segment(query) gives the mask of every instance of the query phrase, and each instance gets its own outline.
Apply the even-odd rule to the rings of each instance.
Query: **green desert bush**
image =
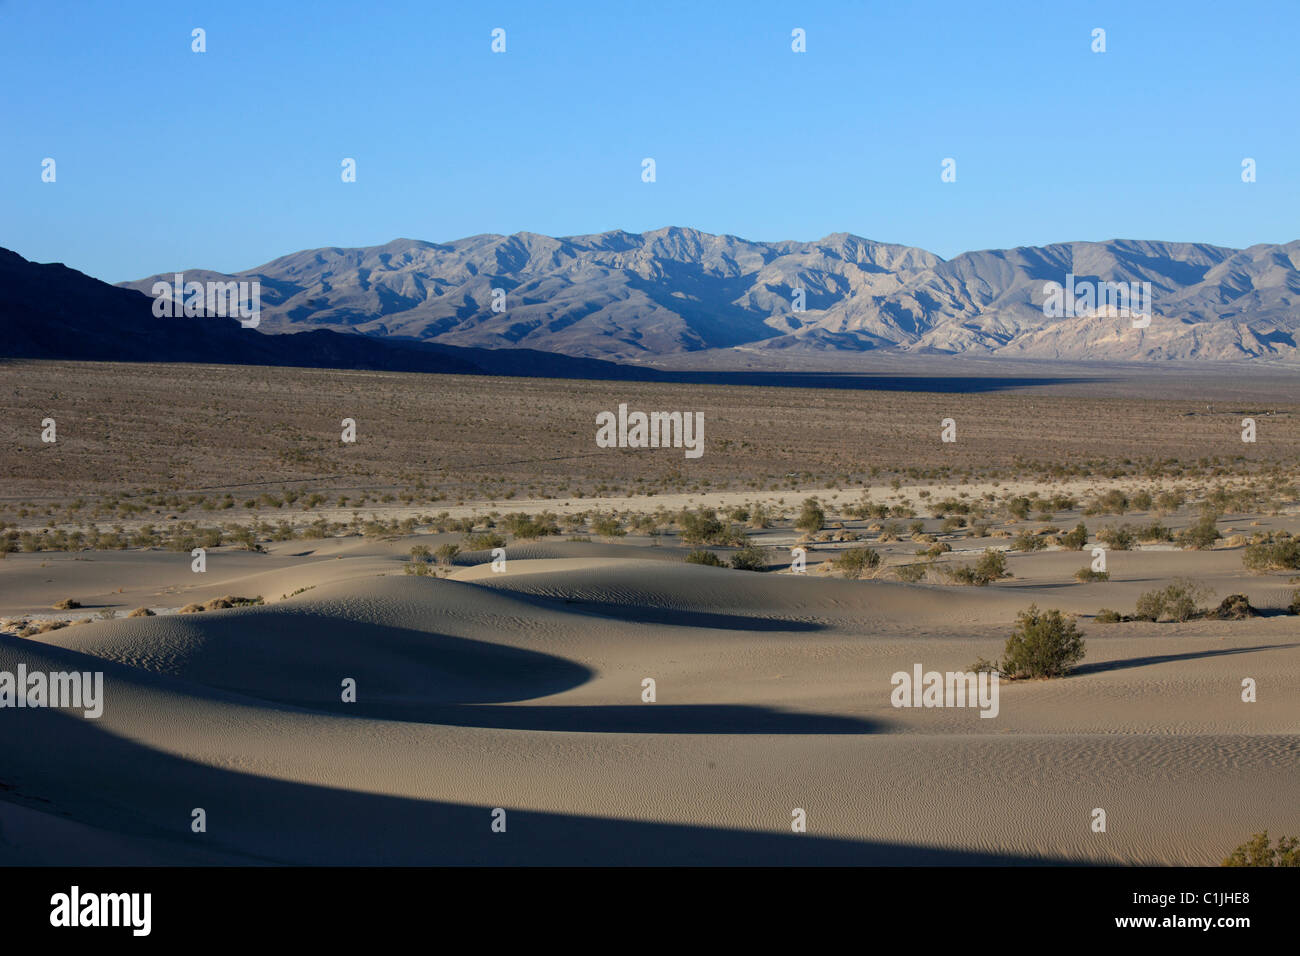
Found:
[[[209,601],[203,606],[203,610],[212,610],[261,605],[265,603],[262,595],[250,598],[231,595],[226,595]]]
[[[1169,542],[1173,540],[1174,536],[1172,531],[1158,521],[1154,521],[1146,525],[1138,527],[1134,532],[1137,539],[1143,542]]]
[[[1124,616],[1114,610],[1107,608],[1101,608],[1095,616],[1095,620],[1100,623],[1117,623],[1125,620]]]
[[[846,550],[834,559],[833,564],[839,570],[848,578],[861,578],[866,572],[877,569],[881,563],[880,553],[870,548],[860,547]]]
[[[1011,576],[1007,568],[1005,555],[1002,551],[990,548],[985,550],[982,556],[975,562],[949,570],[946,574],[956,583],[975,586],[986,586],[991,583]]]
[[[1097,539],[1109,549],[1122,551],[1131,549],[1135,541],[1135,536],[1129,524],[1118,527],[1109,525],[1097,531]]]
[[[1020,520],[1028,519],[1032,508],[1031,499],[1022,496],[1009,499],[1006,504],[1006,511],[1010,516]]]
[[[908,583],[915,583],[921,581],[926,575],[928,569],[926,565],[922,563],[910,563],[896,566],[890,569],[900,581]]]
[[[1125,514],[1130,508],[1129,499],[1119,489],[1113,489],[1097,497],[1085,507],[1084,515],[1112,514]]]
[[[501,535],[490,532],[468,535],[465,539],[465,546],[468,551],[476,551],[491,550],[506,546],[506,539]]]
[[[686,555],[685,561],[689,563],[715,567],[725,567],[724,562],[711,552],[703,549],[697,549],[690,552]]]
[[[1033,534],[1027,531],[1023,531],[1013,541],[1012,547],[1016,550],[1021,551],[1032,552],[1042,550],[1046,547],[1046,542],[1044,538]]]
[[[82,607],[81,603],[74,599],[68,598],[60,601],[53,605],[53,609],[60,610],[64,610],[77,609]]]
[[[1104,582],[1109,581],[1109,571],[1099,571],[1093,570],[1090,566],[1082,568],[1075,572],[1074,576],[1076,580],[1081,583]]]
[[[1272,570],[1289,570],[1300,569],[1300,539],[1285,532],[1269,533],[1265,538],[1248,544],[1243,553],[1243,565],[1252,572],[1261,573]]]
[[[1051,678],[1063,676],[1084,657],[1085,643],[1073,617],[1054,609],[1040,612],[1035,604],[1028,609],[1019,613],[1014,631],[1007,641],[1002,660],[997,669],[1001,675],[1010,679],[1031,678]]]
[[[694,511],[684,510],[678,517],[677,522],[681,530],[680,537],[683,543],[692,545],[707,544],[721,544],[725,537],[726,528],[713,511],[708,509]]]
[[[1225,867],[1300,867],[1300,837],[1278,837],[1276,845],[1271,844],[1267,831],[1253,835],[1251,839],[1236,848],[1221,864]]]
[[[808,498],[803,502],[800,514],[795,522],[795,528],[808,534],[814,533],[821,530],[825,524],[825,512],[816,498]]]
[[[627,535],[618,519],[613,516],[598,516],[591,521],[591,529],[592,533],[602,537],[621,537]]]
[[[1134,616],[1136,620],[1154,622],[1167,618],[1175,622],[1185,622],[1203,613],[1199,603],[1213,595],[1211,590],[1188,579],[1179,578],[1164,588],[1146,592],[1139,596]]]
[[[730,561],[732,568],[739,570],[758,571],[765,571],[768,555],[764,548],[751,544],[742,548],[731,556]]]
[[[543,513],[535,518],[531,515],[520,513],[513,513],[505,516],[503,520],[504,527],[517,538],[524,539],[535,539],[560,533],[554,515]]]
[[[1086,527],[1083,523],[1079,523],[1073,530],[1063,535],[1059,536],[1058,540],[1062,547],[1068,550],[1078,551],[1083,549],[1088,540],[1088,532]]]
[[[1212,511],[1207,511],[1192,525],[1177,534],[1176,539],[1177,543],[1185,549],[1200,550],[1210,549],[1222,536],[1217,527],[1217,514]]]
[[[453,543],[444,543],[438,547],[434,554],[438,563],[445,566],[452,564],[460,552],[460,547]]]

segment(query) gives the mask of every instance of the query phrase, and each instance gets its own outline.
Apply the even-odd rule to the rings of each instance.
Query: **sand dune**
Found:
[[[1124,607],[1154,578],[1196,563],[1200,578],[1266,598],[1279,579],[1243,576],[1230,553],[1115,554],[1116,583],[1065,585],[1080,555],[1052,553],[1016,557],[1013,580],[984,589],[736,571],[682,564],[680,549],[574,542],[512,548],[506,574],[468,563],[441,579],[400,574],[407,541],[351,541],[224,559],[203,590],[274,594],[267,606],[87,623],[29,638],[0,636],[0,670],[103,670],[106,708],[98,721],[50,708],[7,710],[0,782],[0,861],[69,863],[927,863],[1120,862],[1212,865],[1253,831],[1300,829],[1300,632],[1291,616],[1168,624],[1087,625],[1088,659],[1072,678],[1002,685],[998,718],[984,720],[974,708],[893,708],[889,675],[914,666],[951,671],[998,652],[1014,614],[1032,600],[1091,615],[1101,601]],[[182,556],[132,551],[81,562],[60,555],[57,586],[41,580],[35,556],[11,556],[3,568],[7,606],[73,590],[110,598],[121,580],[176,605],[195,591]],[[1259,702],[1240,701],[1241,678],[1258,680]],[[190,832],[193,808],[207,811],[207,833]],[[807,811],[808,833],[791,832],[793,809]],[[492,809],[507,810],[507,832],[491,832]],[[1090,813],[1105,808],[1108,832],[1091,832]],[[657,701],[641,702],[644,677],[656,680]],[[343,679],[356,680],[357,701],[341,701]]]

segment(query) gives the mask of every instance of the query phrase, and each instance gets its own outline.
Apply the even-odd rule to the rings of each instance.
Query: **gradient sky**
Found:
[[[1296,103],[1300,2],[948,2],[349,3],[24,2],[0,0],[0,244],[36,261],[59,261],[113,283],[186,267],[241,270],[306,247],[375,245],[400,237],[442,241],[486,232],[563,235],[681,225],[758,240],[813,239],[841,231],[925,248],[946,257],[968,250],[1119,237],[1206,242],[1237,247],[1300,239],[1300,131]],[[507,29],[507,53],[489,52],[493,27]],[[208,53],[191,53],[190,30],[207,30]],[[342,158],[357,159],[358,182],[340,182]],[[1092,28],[1107,29],[1107,53],[1090,52]],[[656,158],[658,182],[641,182],[642,157]],[[957,183],[939,181],[944,157],[957,159]],[[1242,158],[1257,160],[1258,182],[1241,183]],[[806,29],[808,52],[790,52],[794,27]],[[57,183],[40,182],[44,157],[57,161]]]

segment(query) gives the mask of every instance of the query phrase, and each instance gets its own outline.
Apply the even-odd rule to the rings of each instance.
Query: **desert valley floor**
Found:
[[[1300,833],[1300,632],[1294,572],[1248,570],[1242,558],[1252,543],[1300,532],[1300,405],[1269,395],[1221,398],[1213,411],[1200,396],[1110,397],[1104,389],[1004,390],[962,395],[499,380],[278,370],[9,363],[0,367],[5,457],[0,529],[10,544],[0,563],[0,671],[103,671],[103,717],[49,708],[0,709],[0,862],[48,864],[844,864],[1117,863],[1215,865],[1255,832]],[[895,708],[889,700],[895,671],[958,671],[1001,652],[1018,614],[1032,604],[1078,616],[1087,656],[1063,679],[1002,681],[996,719],[971,708]],[[592,416],[629,398],[649,408],[706,409],[710,428],[700,481],[677,451],[594,453]],[[1208,608],[1240,593],[1255,611],[1243,618],[1099,622],[1103,607],[1130,617],[1144,592],[1193,581]],[[982,587],[954,583],[950,573],[993,549],[1004,555],[1009,575]],[[737,539],[725,544],[685,541],[681,511],[716,513]],[[762,550],[761,571],[697,563],[700,550],[727,562],[743,541]],[[1079,582],[1101,533],[1125,542],[1107,550],[1108,581]],[[340,450],[336,422],[351,413],[378,444]],[[948,454],[937,438],[947,408],[973,442]],[[839,560],[861,546],[881,555],[880,567],[855,578]],[[1215,503],[1213,544],[1184,546],[1208,502]],[[793,527],[808,497],[825,507],[824,531]],[[1242,413],[1259,416],[1260,442],[1240,442]],[[42,448],[39,422],[57,418],[61,444]],[[528,436],[527,411],[546,400],[546,425]],[[1061,542],[1079,523],[1088,531],[1082,551]],[[206,542],[206,571],[191,570],[194,542]],[[791,570],[793,547],[807,550],[807,571]],[[805,811],[807,832],[792,832],[794,810]],[[879,435],[858,451],[847,433]]]

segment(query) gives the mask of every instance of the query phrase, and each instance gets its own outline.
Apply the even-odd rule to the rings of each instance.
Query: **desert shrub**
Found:
[[[434,554],[438,563],[445,566],[452,564],[460,552],[460,547],[453,543],[444,543],[438,547]]]
[[[428,547],[424,545],[417,545],[410,548],[410,559],[412,563],[430,563],[433,559],[432,553]]]
[[[761,571],[765,569],[768,555],[765,549],[756,545],[751,544],[741,549],[732,555],[730,561],[732,568],[739,570]]]
[[[1138,620],[1156,622],[1166,617],[1175,622],[1184,622],[1202,613],[1199,603],[1212,595],[1212,590],[1181,577],[1164,588],[1143,593],[1138,599],[1134,617]]]
[[[1207,616],[1213,619],[1224,620],[1240,620],[1258,616],[1258,610],[1250,605],[1247,595],[1238,593],[1230,595],[1223,600],[1217,608],[1209,612]]]
[[[1074,576],[1076,580],[1082,583],[1102,582],[1109,581],[1109,571],[1095,571],[1090,566],[1082,568],[1075,572]]]
[[[848,578],[861,578],[867,571],[877,569],[881,563],[880,553],[870,548],[860,547],[846,550],[834,559],[833,564],[839,570]]]
[[[544,513],[535,518],[530,515],[521,513],[513,513],[505,516],[503,523],[506,529],[518,538],[525,539],[534,539],[559,533],[559,529],[555,521],[555,516]],[[621,533],[621,530],[606,536],[612,536]]]
[[[1123,621],[1125,617],[1113,610],[1108,608],[1104,608],[1099,610],[1095,616],[1095,620],[1100,623],[1117,623]]]
[[[965,518],[960,516],[955,515],[944,518],[940,528],[944,532],[951,532],[962,529],[966,526],[967,522]]]
[[[616,517],[612,516],[598,516],[591,521],[591,533],[604,537],[618,537],[625,536],[626,532]]]
[[[126,617],[133,618],[155,616],[155,612],[146,607],[140,607],[130,612]]]
[[[1146,525],[1138,527],[1135,531],[1137,539],[1144,542],[1167,542],[1172,541],[1174,536],[1172,531],[1158,521],[1154,521]]]
[[[1042,550],[1046,547],[1046,542],[1043,538],[1026,531],[1019,533],[1014,540],[1012,546],[1015,550],[1031,552]]]
[[[1218,539],[1222,537],[1217,527],[1217,515],[1213,512],[1206,512],[1193,524],[1177,534],[1176,539],[1180,546],[1186,549],[1202,550],[1211,548]]]
[[[1275,846],[1271,845],[1267,831],[1253,835],[1250,840],[1236,848],[1221,864],[1225,867],[1300,867],[1300,837],[1279,837]]]
[[[1097,540],[1112,550],[1129,550],[1135,542],[1135,537],[1130,525],[1125,525],[1118,527],[1108,525],[1097,532]]]
[[[179,612],[183,614],[194,613],[198,613],[206,610],[202,604],[192,603],[181,608]]]
[[[465,539],[465,548],[470,551],[479,551],[496,549],[505,546],[506,540],[503,536],[490,532],[468,535]]]
[[[53,609],[60,610],[64,610],[77,609],[83,607],[80,603],[74,599],[69,598],[60,601],[53,605]]]
[[[1086,527],[1083,523],[1079,523],[1073,530],[1063,535],[1059,536],[1058,541],[1064,549],[1077,551],[1082,550],[1087,543],[1088,539],[1088,532]]]
[[[728,519],[734,522],[744,523],[750,520],[750,513],[749,509],[743,506],[735,506],[727,512]]]
[[[1032,507],[1032,503],[1029,498],[1021,496],[1012,498],[1007,501],[1006,508],[1008,514],[1013,517],[1018,519],[1023,520],[1028,518]]]
[[[951,552],[953,548],[945,542],[936,542],[920,553],[931,559],[934,559],[945,553]]]
[[[995,581],[1011,576],[1007,569],[1005,554],[1001,551],[989,547],[976,562],[955,568],[947,572],[950,578],[957,583],[976,586],[985,586]]]
[[[709,551],[701,549],[697,549],[690,552],[686,555],[685,561],[689,563],[715,567],[725,567],[724,563],[716,555]]]
[[[1058,610],[1039,611],[1036,605],[1018,614],[1016,626],[1007,642],[1002,660],[997,668],[1000,674],[1010,679],[1027,678],[1048,678],[1064,676],[1072,666],[1083,658],[1085,643],[1073,617],[1067,617]]]
[[[1182,506],[1185,500],[1183,494],[1177,491],[1163,491],[1158,494],[1155,499],[1155,507],[1158,512],[1164,514],[1169,514],[1178,511]]]
[[[1298,589],[1292,594],[1292,599],[1287,609],[1289,614],[1300,615],[1300,589]]]
[[[724,538],[726,529],[713,511],[708,509],[701,509],[695,512],[685,510],[678,516],[678,523],[681,530],[680,538],[684,543],[693,545],[702,544],[720,544]]]
[[[764,529],[770,527],[771,521],[771,517],[766,507],[761,504],[755,504],[751,510],[748,520],[749,527],[756,529]]]
[[[1289,570],[1300,569],[1300,538],[1296,538],[1285,532],[1269,534],[1265,539],[1248,544],[1243,553],[1243,565],[1248,569],[1255,572],[1263,572],[1271,570]]]
[[[825,523],[825,514],[820,504],[816,498],[808,498],[803,503],[800,514],[795,523],[795,529],[811,534],[821,530]]]
[[[898,565],[891,569],[899,580],[908,583],[915,583],[922,580],[925,576],[928,569],[926,565],[921,563]]]
[[[1150,511],[1153,505],[1153,498],[1150,492],[1145,489],[1136,493],[1133,497],[1131,503],[1133,509],[1139,511]]]
[[[203,606],[203,610],[225,609],[235,607],[262,605],[264,601],[261,596],[252,598],[228,595],[210,600]]]
[[[1088,515],[1105,514],[1124,514],[1130,509],[1130,502],[1123,492],[1117,489],[1112,489],[1089,503],[1083,512]]]
[[[924,534],[924,522],[919,520],[910,523],[909,528],[910,533],[915,536]]]

